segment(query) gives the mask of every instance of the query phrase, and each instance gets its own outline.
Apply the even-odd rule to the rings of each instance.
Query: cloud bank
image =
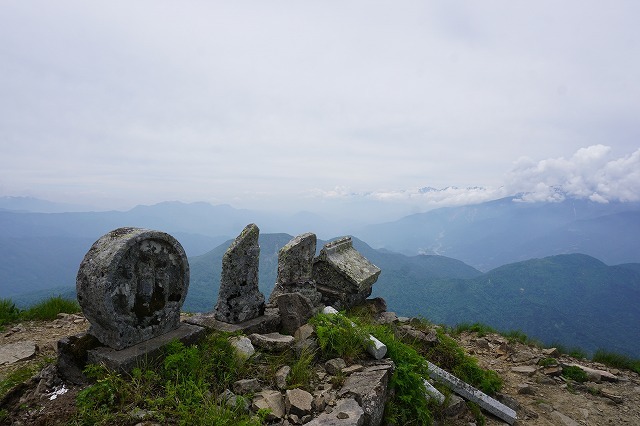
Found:
[[[316,195],[328,199],[349,199],[358,198],[390,203],[414,204],[424,208],[430,208],[480,203],[513,195],[516,201],[525,202],[559,202],[568,198],[585,199],[600,203],[640,201],[640,149],[619,158],[612,158],[612,148],[604,145],[593,145],[578,150],[569,158],[562,157],[545,159],[537,161],[528,157],[522,157],[515,162],[511,170],[505,173],[502,185],[495,187],[460,187],[452,186],[440,189],[429,187],[397,190],[366,192],[355,192],[346,187],[337,187],[331,190],[316,191]]]

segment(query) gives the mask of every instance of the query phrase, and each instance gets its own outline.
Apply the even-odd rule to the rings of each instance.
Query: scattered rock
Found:
[[[340,397],[353,397],[360,405],[364,411],[367,424],[374,426],[380,425],[382,420],[385,405],[388,395],[388,389],[387,385],[393,371],[393,364],[386,363],[365,368],[363,371],[354,373],[347,378],[342,388],[337,395]]]
[[[230,343],[234,348],[237,355],[242,359],[247,359],[255,353],[255,349],[250,339],[245,336],[236,336],[228,339]]]
[[[248,336],[251,342],[254,346],[269,352],[280,352],[292,346],[294,342],[294,336],[284,335],[279,333],[259,334],[255,333]]]
[[[294,334],[296,330],[306,323],[314,314],[314,308],[313,304],[309,298],[300,293],[283,293],[276,298],[276,302],[280,313],[281,321],[281,327],[284,332],[290,334]]]
[[[250,379],[242,379],[237,381],[233,383],[233,391],[237,394],[245,394],[258,391],[262,388],[259,382],[255,377]]]
[[[351,398],[347,398],[338,401],[335,407],[329,412],[322,413],[316,418],[307,423],[307,426],[363,426],[365,423],[365,416],[364,411],[355,399]]]
[[[342,372],[342,369],[346,367],[346,362],[341,358],[335,358],[325,362],[324,367],[328,374],[332,375],[336,375]]]
[[[291,370],[291,367],[287,365],[283,365],[275,374],[275,379],[276,385],[278,389],[282,390],[286,389],[287,385],[287,378]]]
[[[523,374],[524,374],[528,376],[532,376],[536,373],[537,369],[535,366],[518,366],[510,368],[512,369],[510,370],[516,373]]]
[[[283,395],[279,391],[271,390],[263,390],[255,395],[252,404],[252,410],[257,411],[263,409],[271,410],[271,413],[267,416],[266,420],[273,421],[281,419],[285,414],[285,407]]]
[[[466,401],[462,398],[455,394],[451,394],[447,406],[444,410],[444,414],[448,417],[457,417],[466,411],[467,409]]]
[[[285,396],[285,407],[287,413],[302,417],[311,413],[313,397],[310,393],[304,390],[296,388],[294,389],[287,390]]]

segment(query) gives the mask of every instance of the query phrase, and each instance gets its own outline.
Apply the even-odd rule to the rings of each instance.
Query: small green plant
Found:
[[[546,367],[558,365],[558,361],[555,358],[551,357],[546,357],[548,358],[544,358],[539,361],[538,360],[538,364],[544,367]]]
[[[583,383],[587,381],[588,377],[585,371],[580,368],[576,366],[564,366],[562,370],[562,376],[568,379],[573,380],[580,383]]]
[[[463,332],[473,332],[477,333],[479,337],[483,337],[490,333],[499,333],[495,329],[485,324],[479,323],[477,322],[472,324],[468,323],[461,323],[457,325],[452,329],[451,333],[456,336],[461,334]]]
[[[20,317],[20,311],[10,299],[2,298],[0,301],[0,330],[3,330],[4,325],[13,323],[17,321]]]
[[[314,325],[322,355],[326,359],[337,357],[341,357],[348,361],[362,357],[365,351],[364,342],[366,342],[367,336],[359,327],[353,325],[350,319],[341,313],[328,315],[324,314],[318,314],[311,319],[310,323]]]
[[[577,359],[587,359],[587,353],[582,349],[578,347],[568,347],[560,343],[555,343],[550,346],[554,347],[561,353]]]
[[[17,385],[24,382],[29,379],[35,374],[37,370],[37,365],[31,364],[20,368],[8,374],[7,377],[0,381],[0,398],[4,397],[7,393]]]
[[[311,367],[315,357],[315,353],[311,350],[305,347],[300,353],[296,360],[292,363],[290,372],[287,380],[289,388],[300,388],[309,389],[311,381],[312,371]]]

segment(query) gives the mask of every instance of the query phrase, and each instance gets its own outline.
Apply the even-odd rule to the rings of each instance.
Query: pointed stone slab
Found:
[[[437,380],[444,383],[453,391],[464,398],[478,404],[481,408],[506,422],[511,425],[517,420],[516,412],[512,409],[487,395],[470,385],[464,382],[446,371],[427,361],[429,370],[429,374],[432,379]]]
[[[34,357],[38,348],[34,341],[23,341],[21,342],[11,343],[0,346],[0,365],[7,365]]]
[[[216,319],[228,323],[237,324],[263,315],[265,309],[264,296],[260,291],[258,285],[259,258],[260,248],[258,243],[259,229],[255,224],[248,224],[241,233],[232,243],[223,256],[220,288],[217,303],[214,310]]]

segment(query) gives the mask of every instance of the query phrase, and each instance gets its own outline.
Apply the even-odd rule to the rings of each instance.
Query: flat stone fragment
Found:
[[[517,420],[516,412],[512,409],[487,395],[449,373],[441,369],[435,365],[427,361],[429,370],[429,374],[432,379],[443,382],[459,395],[477,404],[483,409],[503,420],[511,425]]]
[[[286,389],[287,385],[287,379],[291,370],[291,367],[287,365],[283,365],[275,374],[275,378],[276,386],[277,388],[282,390]]]
[[[285,407],[283,395],[279,391],[271,390],[265,390],[256,394],[252,403],[252,409],[256,411],[260,409],[264,409],[272,411],[267,416],[266,421],[273,421],[281,419],[285,414]]]
[[[178,241],[166,233],[142,228],[119,228],[104,235],[94,243],[85,256],[79,267],[76,282],[78,301],[91,325],[88,331],[102,343],[115,349],[122,349],[163,334],[178,327],[180,319],[180,310],[187,294],[189,283],[189,266],[184,250]]]
[[[0,346],[0,365],[9,365],[19,361],[29,359],[35,356],[38,347],[34,341],[20,341],[22,342],[11,343]]]
[[[259,382],[255,377],[250,379],[244,379],[238,380],[233,383],[233,392],[237,394],[244,394],[257,391],[261,389],[261,386]]]
[[[246,334],[255,333],[270,333],[279,330],[281,322],[277,309],[273,310],[265,309],[265,314],[236,324],[232,324],[220,321],[215,318],[215,313],[210,313],[198,314],[185,318],[184,322],[204,327],[210,329],[231,333],[241,332]]]
[[[292,346],[295,340],[293,336],[285,335],[279,333],[259,334],[255,333],[248,336],[254,346],[267,351],[283,351]]]
[[[334,409],[329,413],[323,413],[308,423],[305,424],[308,426],[365,426],[365,416],[364,411],[355,399],[351,398],[346,398],[338,401]]]
[[[285,407],[287,413],[302,417],[311,413],[313,396],[308,392],[304,390],[296,388],[294,389],[287,390],[285,394]]]
[[[515,366],[517,367],[512,367],[511,370],[512,371],[516,373],[523,374],[530,376],[534,375],[538,369],[534,366]]]
[[[172,341],[177,340],[186,345],[193,344],[203,338],[205,333],[205,329],[200,327],[189,324],[181,323],[179,327],[169,332],[145,341],[133,346],[120,350],[116,350],[106,347],[99,347],[94,349],[90,349],[87,354],[87,362],[94,364],[103,364],[111,370],[128,373],[148,360],[153,359],[162,355],[162,348]]]
[[[214,310],[216,319],[223,322],[235,324],[258,317],[264,314],[265,307],[264,298],[258,287],[259,256],[260,248],[258,243],[259,228],[254,224],[248,224],[241,233],[231,244],[223,256],[220,288],[217,303]]]
[[[326,372],[331,375],[336,375],[340,373],[346,366],[346,362],[341,358],[335,358],[329,360],[325,362],[324,367]]]

